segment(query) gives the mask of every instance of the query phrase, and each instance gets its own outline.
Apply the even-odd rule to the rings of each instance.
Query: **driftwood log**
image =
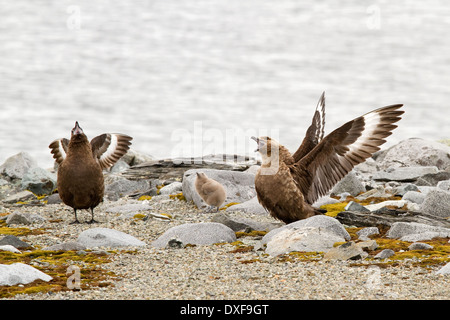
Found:
[[[214,155],[202,157],[180,158],[171,159],[153,160],[131,167],[121,174],[122,176],[130,180],[150,179],[171,180],[181,180],[185,171],[192,169],[213,169],[224,170],[243,171],[247,169],[252,165],[260,164],[255,159],[245,156],[231,155],[227,155]]]
[[[370,227],[382,225],[389,226],[396,222],[413,222],[426,224],[430,225],[450,228],[450,221],[447,219],[434,216],[428,214],[409,211],[384,208],[371,212],[367,212],[345,211],[341,212],[336,216],[337,220],[346,225],[360,227]]]

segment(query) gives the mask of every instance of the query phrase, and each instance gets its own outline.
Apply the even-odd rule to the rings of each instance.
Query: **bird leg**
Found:
[[[77,214],[76,209],[74,209],[75,219],[76,220],[70,223],[71,224],[79,224],[80,223],[77,218]]]
[[[211,205],[207,207],[204,211],[204,213],[220,212],[219,211],[219,207],[218,207]]]
[[[100,223],[98,221],[94,220],[94,208],[91,208],[91,213],[92,217],[90,222],[88,223]]]

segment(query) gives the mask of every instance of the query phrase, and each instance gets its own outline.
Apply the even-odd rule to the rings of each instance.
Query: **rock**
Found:
[[[436,166],[438,169],[443,170],[450,167],[450,146],[445,145],[445,144],[433,141],[429,141],[418,138],[412,138],[410,139],[404,140],[380,153],[376,160],[377,164],[380,169],[386,169],[391,167],[410,166]]]
[[[27,225],[37,223],[43,223],[48,220],[38,214],[29,213],[21,212],[15,212],[11,214],[7,217],[6,223],[7,225],[16,224],[22,224]]]
[[[415,242],[408,247],[409,250],[428,250],[433,249],[433,246],[430,245],[425,243]]]
[[[174,239],[169,240],[167,244],[166,248],[179,249],[184,248],[185,246],[182,241],[179,240],[174,238]]]
[[[369,240],[362,241],[355,244],[358,246],[362,249],[366,249],[372,251],[378,248],[378,245],[376,241],[374,240],[369,239]]]
[[[407,183],[396,188],[393,194],[396,196],[403,196],[408,192],[412,191],[417,192],[419,191],[419,189],[416,185],[409,183]]]
[[[396,253],[393,250],[389,249],[384,249],[376,255],[375,256],[374,258],[377,259],[385,259],[390,257],[394,255]]]
[[[438,274],[450,274],[450,262],[448,263],[436,272]]]
[[[300,229],[306,227],[318,228],[319,229],[333,234],[346,240],[350,240],[350,235],[341,223],[334,218],[323,215],[315,216],[305,219],[290,223],[279,228],[273,230],[266,234],[262,240],[263,245],[270,241],[271,238],[279,232],[283,231],[285,229]]]
[[[430,231],[426,231],[428,232],[424,232],[406,235],[400,238],[400,240],[408,242],[413,242],[422,241],[431,240],[438,237],[441,237],[442,233],[438,232]]]
[[[149,180],[138,180],[140,181],[131,180],[121,177],[114,179],[114,182],[107,184],[105,180],[105,197],[112,201],[117,201],[119,198],[127,196],[139,196],[143,194],[156,195],[156,185]]]
[[[324,259],[331,260],[354,260],[361,259],[363,256],[364,252],[360,246],[356,245],[353,241],[349,241],[337,247],[335,247],[328,251],[324,254]]]
[[[260,165],[251,165],[248,169],[243,172],[245,172],[251,174],[256,175],[259,169],[260,169]]]
[[[379,229],[376,227],[366,227],[356,232],[357,235],[360,240],[369,240],[368,236],[376,234],[379,234]]]
[[[450,179],[450,172],[442,171],[440,171],[440,172],[428,174],[418,178],[415,183],[416,185],[421,186],[437,186],[437,184],[441,181],[445,181],[449,179]]]
[[[162,195],[170,195],[177,194],[181,192],[182,192],[182,183],[180,182],[172,182],[172,183],[163,187],[159,190],[159,194]]]
[[[149,205],[147,201],[139,201],[135,203],[127,203],[120,205],[116,205],[110,206],[104,210],[107,212],[112,213],[126,214],[131,213],[135,214],[141,211],[147,211],[153,209],[153,207]]]
[[[57,186],[56,178],[57,179],[56,175],[46,170],[39,167],[34,167],[27,171],[24,175],[22,181],[22,188],[30,191],[39,196],[51,194]]]
[[[340,201],[334,198],[328,196],[324,196],[320,198],[313,204],[313,207],[319,208],[323,205],[339,203]]]
[[[47,282],[51,280],[52,277],[38,270],[31,266],[21,263],[14,263],[9,265],[0,264],[0,286],[11,286],[19,284],[27,284],[39,279]]]
[[[275,222],[274,223],[268,222],[261,222],[243,218],[239,218],[233,217],[232,219],[229,215],[222,213],[218,213],[212,217],[211,221],[214,222],[221,223],[232,229],[234,231],[241,231],[245,230],[246,232],[253,230],[262,231],[266,231],[268,232],[281,226],[281,223]]]
[[[427,174],[436,173],[440,170],[435,166],[429,166],[425,167],[417,166],[415,167],[408,167],[390,168],[383,171],[379,171],[373,175],[373,180],[384,181],[414,181],[418,179],[418,178]]]
[[[355,196],[362,192],[365,192],[366,190],[364,186],[360,180],[353,171],[351,171],[341,180],[333,187],[330,193],[332,195],[337,195],[346,192],[350,193],[350,195]]]
[[[185,172],[183,177],[182,188],[183,194],[187,201],[193,201],[198,208],[207,207],[206,203],[200,197],[195,188],[196,172],[203,172],[210,178],[222,184],[226,191],[227,196],[224,203],[225,205],[234,202],[240,203],[248,201],[256,196],[254,181],[255,175],[243,172],[226,170],[202,169],[193,169]]]
[[[6,251],[15,253],[19,253],[20,255],[21,251],[20,251],[13,246],[11,245],[0,245],[0,251]]]
[[[450,228],[441,227],[424,224],[420,223],[412,222],[395,222],[388,231],[386,235],[389,238],[399,239],[403,241],[412,241],[411,235],[417,235],[421,234],[427,237],[431,236],[433,237],[450,237]],[[421,241],[417,239],[413,241]]]
[[[47,202],[47,204],[58,204],[62,203],[62,201],[58,193],[56,193],[51,195],[50,195],[46,198]]]
[[[427,194],[431,191],[434,190],[436,190],[436,187],[428,186],[418,186],[420,192],[426,195]]]
[[[241,211],[247,213],[259,214],[263,215],[267,215],[268,213],[264,207],[260,204],[257,198],[258,197],[253,197],[253,198],[249,200],[242,203],[231,206],[226,209],[227,212],[237,211]]]
[[[424,200],[421,205],[421,212],[440,217],[445,218],[450,217],[450,193],[440,189],[436,189],[431,191],[427,193]]]
[[[146,162],[156,160],[153,156],[137,151],[132,148],[130,148],[124,156],[120,159],[124,162],[129,166],[134,166],[139,165]]]
[[[127,163],[121,158],[110,168],[110,172],[113,173],[119,173],[124,172],[130,168],[130,165]]]
[[[105,247],[113,248],[118,247],[124,247],[131,246],[136,247],[145,246],[146,243],[130,235],[120,231],[112,229],[104,228],[92,228],[84,231],[80,234],[77,240],[78,243],[85,246],[86,248]]]
[[[169,240],[176,239],[184,244],[203,245],[210,245],[215,243],[232,242],[236,241],[236,236],[233,230],[226,226],[220,223],[210,222],[205,223],[189,223],[176,226],[169,229],[165,232],[157,239],[150,244],[154,247],[161,248],[167,247]]]
[[[18,249],[28,249],[33,247],[29,244],[21,240],[17,237],[13,235],[7,235],[0,240],[0,245],[11,245]]]
[[[281,230],[271,237],[269,241],[267,241],[266,253],[272,256],[276,256],[294,251],[307,252],[324,252],[330,250],[336,242],[341,242],[345,239],[325,229],[321,229],[314,227],[303,227],[298,229],[294,228],[283,228],[282,226]]]
[[[344,210],[351,211],[366,212],[370,212],[370,210],[358,203],[353,201],[351,201],[345,206]]]
[[[25,174],[32,168],[37,167],[37,163],[27,152],[22,152],[8,158],[0,167],[0,174],[10,180],[17,179],[22,179]]]
[[[300,229],[306,227],[318,228],[320,231],[327,232],[331,233],[345,240],[350,240],[351,237],[340,222],[334,218],[323,215],[318,215],[312,217],[294,222],[273,230],[268,233],[263,237],[262,242],[264,244],[268,243],[269,240],[279,232],[283,231],[285,229]]]
[[[74,251],[85,250],[88,248],[82,244],[81,243],[72,241],[73,242],[69,242],[57,244],[47,247],[41,250],[52,251]]]
[[[436,187],[445,191],[450,191],[450,179],[446,180],[439,181],[437,185],[436,186]],[[449,171],[450,173],[450,170]]]
[[[379,203],[368,205],[367,205],[364,207],[370,211],[375,211],[388,206],[393,206],[398,208],[402,208],[407,202],[404,200],[391,200],[387,201],[384,201]]]
[[[3,199],[3,202],[9,204],[13,204],[19,202],[23,202],[28,201],[33,199],[37,199],[35,195],[30,191],[26,190],[15,193]]]
[[[450,180],[445,180],[443,181],[439,181],[436,188],[441,189],[445,191],[450,192]]]
[[[245,156],[219,154],[221,155],[209,155],[201,157],[193,157],[166,159],[149,161],[133,166],[122,174],[125,177],[132,180],[151,179],[156,179],[165,180],[170,179],[181,180],[186,172],[193,169],[203,169],[201,170],[211,169],[227,171],[242,171],[246,170],[251,166],[257,164],[257,161],[253,158]]]
[[[376,186],[376,187],[361,194],[356,197],[356,199],[361,200],[359,201],[365,200],[372,197],[381,198],[385,197],[384,198],[390,197],[393,195],[391,194],[386,192],[385,188],[382,186]]]
[[[425,194],[424,194],[420,192],[412,191],[408,191],[403,195],[402,199],[410,202],[419,204],[423,203],[423,202],[425,198]]]

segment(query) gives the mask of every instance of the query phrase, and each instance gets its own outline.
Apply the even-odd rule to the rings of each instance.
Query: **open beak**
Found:
[[[75,126],[72,131],[73,136],[74,135],[83,134],[83,131],[81,127],[79,126],[78,121],[76,121]]]
[[[258,146],[257,149],[254,150],[254,152],[258,152],[259,150],[259,138],[253,136],[250,138],[256,142]]]

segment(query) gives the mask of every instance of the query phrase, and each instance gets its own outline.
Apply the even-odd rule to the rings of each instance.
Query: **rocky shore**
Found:
[[[326,215],[313,217],[286,225],[270,217],[257,201],[254,186],[254,175],[259,165],[256,160],[248,157],[218,155],[197,159],[157,159],[131,151],[109,171],[105,173],[106,192],[104,202],[94,210],[97,223],[70,224],[74,219],[72,209],[61,203],[56,188],[56,174],[54,169],[43,169],[26,153],[15,154],[0,165],[0,299],[263,299],[276,300],[299,299],[450,299],[450,148],[447,144],[414,138],[406,140],[378,153],[355,169],[333,188],[329,195],[320,199],[315,205],[329,211]],[[226,205],[217,213],[206,213],[204,203],[194,190],[195,171],[201,171],[223,184],[227,191]],[[89,211],[80,211],[78,219],[90,221]]]

